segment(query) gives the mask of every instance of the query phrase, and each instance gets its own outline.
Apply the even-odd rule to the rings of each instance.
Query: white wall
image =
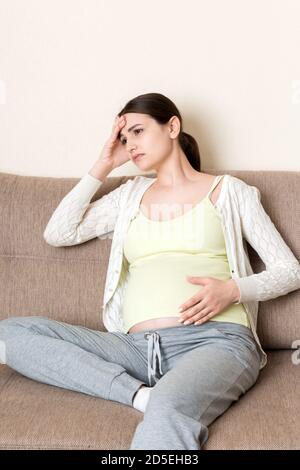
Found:
[[[65,177],[80,177],[88,171],[96,160],[111,130],[113,119],[128,100],[142,93],[155,92],[163,93],[175,102],[183,116],[185,129],[197,139],[202,157],[202,169],[300,170],[300,66],[299,55],[300,33],[300,0],[128,0],[124,1],[88,0],[0,0],[0,171],[22,175]],[[110,176],[139,174],[138,167],[129,162],[112,172]]]

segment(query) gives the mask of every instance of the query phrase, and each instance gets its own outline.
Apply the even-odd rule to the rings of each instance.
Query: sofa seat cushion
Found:
[[[204,450],[216,449],[225,450],[229,449],[236,450],[248,450],[255,449],[262,450],[299,449],[300,443],[300,403],[298,391],[300,387],[300,377],[299,350],[267,350],[268,363],[261,371],[256,384],[221,416],[216,419],[209,427],[209,438],[203,447]],[[294,357],[299,359],[293,362]]]
[[[102,449],[106,450],[125,449],[129,447],[135,428],[143,417],[142,413],[135,409],[120,403],[42,383],[23,376],[6,365],[0,363],[0,414],[1,418],[0,435],[0,449],[31,449],[35,450],[42,449],[58,450],[63,449]]]

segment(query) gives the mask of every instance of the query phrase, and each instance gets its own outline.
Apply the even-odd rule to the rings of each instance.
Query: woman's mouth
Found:
[[[140,154],[134,158],[134,161],[137,161],[141,159],[145,154]]]

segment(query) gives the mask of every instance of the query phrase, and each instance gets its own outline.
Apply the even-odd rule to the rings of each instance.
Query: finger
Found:
[[[193,312],[189,317],[184,320],[184,325],[194,323],[197,321],[198,321],[204,316],[210,313],[211,311],[211,310],[208,306],[207,308],[203,308],[203,309],[199,311],[199,308],[198,310]]]
[[[183,310],[179,310],[180,313],[182,318],[184,318],[187,316],[191,315],[195,310],[196,307],[198,312],[200,307],[201,308],[205,308],[207,306],[204,304],[205,300],[204,297],[199,294],[196,295],[198,296],[195,296],[190,299],[186,303],[182,304],[183,308]]]
[[[189,308],[193,306],[201,300],[201,297],[199,295],[191,297],[188,301],[187,301],[183,304],[179,306],[179,311],[180,313],[183,312]]]
[[[111,141],[113,144],[122,128],[126,123],[126,122],[122,120],[117,120],[116,118],[116,121],[114,125],[113,124],[113,129],[111,137]]]
[[[199,320],[198,319],[195,323],[195,325],[199,325],[204,323],[214,316],[214,313],[212,312],[210,312]]]
[[[119,117],[117,116],[115,119],[113,126],[113,131],[119,130],[120,128],[124,126],[126,122],[124,117],[123,116]]]

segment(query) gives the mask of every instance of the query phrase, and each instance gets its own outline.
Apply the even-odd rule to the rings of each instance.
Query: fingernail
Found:
[[[183,319],[182,318],[177,320],[179,321],[177,322],[181,322],[179,323],[183,322]]]

